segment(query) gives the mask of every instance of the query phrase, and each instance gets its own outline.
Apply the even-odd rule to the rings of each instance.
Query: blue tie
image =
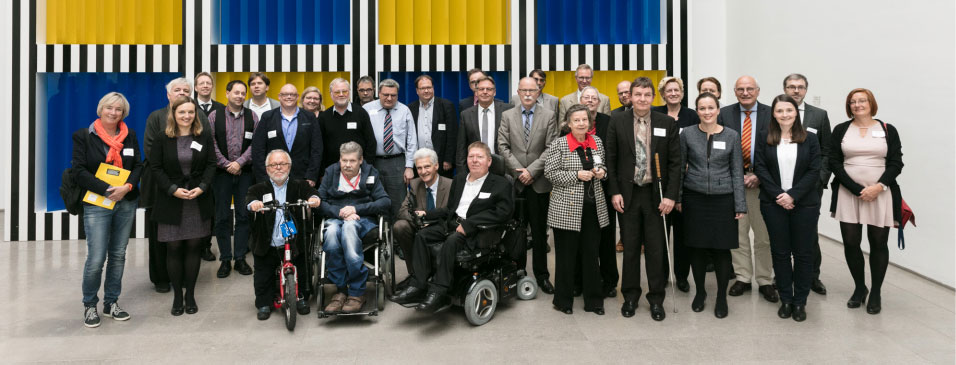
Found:
[[[427,196],[426,199],[426,211],[433,211],[435,208],[435,201],[432,193],[432,189],[430,187],[426,187]]]

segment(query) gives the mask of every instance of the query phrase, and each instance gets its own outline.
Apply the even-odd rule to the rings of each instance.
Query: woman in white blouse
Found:
[[[779,95],[774,99],[771,107],[773,114],[765,135],[758,136],[755,146],[755,172],[760,180],[760,207],[770,236],[774,270],[778,289],[782,304],[778,312],[779,318],[791,318],[799,322],[806,319],[805,307],[812,277],[814,239],[817,233],[820,204],[820,197],[815,191],[821,165],[820,147],[816,137],[810,136],[801,123],[796,101],[787,95]]]

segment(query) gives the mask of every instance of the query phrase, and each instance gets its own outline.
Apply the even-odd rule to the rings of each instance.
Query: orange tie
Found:
[[[752,121],[750,117],[751,111],[744,111],[745,117],[743,127],[741,134],[741,143],[744,163],[743,164],[745,169],[750,169],[751,153],[751,137]]]

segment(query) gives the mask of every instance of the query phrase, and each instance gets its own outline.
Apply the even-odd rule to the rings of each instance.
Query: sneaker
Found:
[[[104,316],[113,318],[114,320],[121,321],[125,321],[130,319],[130,315],[124,310],[116,303],[110,304],[104,304]]]
[[[84,325],[89,328],[95,328],[99,326],[101,321],[96,308],[94,304],[94,306],[85,306],[85,316]]]

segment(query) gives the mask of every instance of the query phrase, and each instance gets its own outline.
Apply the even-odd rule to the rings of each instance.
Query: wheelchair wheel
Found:
[[[290,272],[285,274],[284,297],[285,300],[282,307],[285,318],[286,326],[289,331],[293,331],[296,323],[296,303],[297,299],[295,277],[294,273]]]
[[[380,311],[384,310],[386,289],[385,285],[383,285],[383,281],[379,280],[376,284],[376,292],[377,310]]]
[[[484,324],[491,320],[494,314],[498,301],[498,293],[493,283],[486,279],[478,282],[474,286],[466,295],[464,303],[464,310],[466,318],[472,325],[479,326]]]
[[[386,234],[385,244],[380,248],[381,264],[380,268],[381,272],[380,274],[384,283],[385,294],[392,295],[395,293],[395,263],[393,242],[391,238],[391,234],[390,232]]]
[[[325,308],[325,303],[326,296],[324,288],[324,285],[319,284],[314,292],[317,304],[317,312],[319,318],[324,318],[322,312]]]
[[[517,287],[517,297],[522,300],[530,300],[535,299],[538,291],[537,283],[530,277],[526,276],[518,280]]]

